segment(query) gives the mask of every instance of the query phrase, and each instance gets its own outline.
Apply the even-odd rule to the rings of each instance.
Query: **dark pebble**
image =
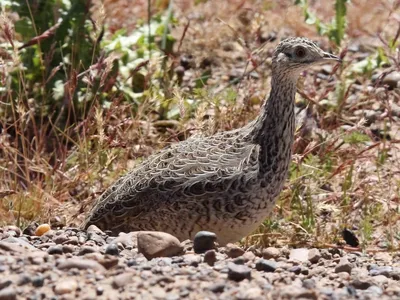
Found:
[[[31,281],[33,286],[36,287],[42,287],[44,284],[44,277],[41,275],[36,275],[38,276],[34,276]]]
[[[12,281],[8,279],[0,281],[0,290],[4,289],[5,288],[6,288],[12,284]]]
[[[293,266],[289,268],[288,271],[291,272],[296,273],[294,274],[299,275],[301,272],[302,268],[299,266]]]
[[[96,294],[97,296],[101,296],[104,292],[104,288],[101,286],[97,286],[96,289]]]
[[[206,252],[204,256],[204,262],[211,266],[214,266],[215,262],[217,261],[216,254],[215,250],[210,250],[206,251]]]
[[[17,282],[17,285],[20,286],[27,284],[31,282],[31,277],[26,274],[22,274],[19,278]]]
[[[233,263],[240,265],[244,265],[245,263],[245,259],[241,256],[239,257],[238,257],[232,260]]]
[[[107,246],[105,250],[105,254],[117,256],[119,255],[119,250],[117,245],[113,243],[108,245]]]
[[[214,284],[207,288],[212,292],[215,293],[221,293],[223,292],[225,288],[225,284],[223,283],[217,283],[215,284]]]
[[[246,266],[242,265],[238,265],[233,263],[229,263],[228,266],[228,279],[236,281],[241,281],[245,279],[251,279],[251,269]]]
[[[63,249],[61,245],[54,245],[56,246],[51,246],[47,249],[47,253],[51,255],[62,254],[63,254]]]
[[[79,255],[84,255],[89,253],[93,253],[97,251],[92,247],[88,246],[83,246],[80,250],[78,254]]]
[[[272,261],[264,259],[261,259],[256,262],[256,268],[258,271],[273,272],[276,270],[276,263]]]
[[[127,265],[128,267],[137,266],[139,265],[137,261],[134,259],[130,259],[127,261]]]
[[[215,242],[217,238],[216,234],[212,232],[206,231],[200,231],[195,235],[193,243],[193,248],[196,253],[203,253],[207,251],[215,248]]]

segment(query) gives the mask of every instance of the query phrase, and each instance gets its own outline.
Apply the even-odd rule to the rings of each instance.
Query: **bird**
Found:
[[[312,41],[303,37],[291,37],[281,41],[273,53],[271,65],[271,86],[269,96],[263,104],[257,117],[243,127],[228,131],[224,131],[208,136],[197,136],[171,145],[150,156],[114,183],[96,200],[83,223],[83,228],[93,225],[116,234],[121,232],[144,231],[159,231],[170,233],[181,241],[193,238],[200,231],[209,231],[214,232],[220,245],[236,242],[253,232],[270,214],[287,178],[295,132],[295,117],[294,104],[297,81],[302,72],[311,66],[330,62],[337,63],[341,61],[339,57],[324,51]]]

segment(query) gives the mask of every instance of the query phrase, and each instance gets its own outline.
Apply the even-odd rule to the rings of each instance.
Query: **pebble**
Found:
[[[51,228],[49,224],[42,224],[38,226],[35,231],[35,235],[38,236],[42,236],[46,233],[50,231]]]
[[[161,232],[152,232],[139,232],[137,239],[137,244],[139,253],[141,253],[149,260],[158,257],[169,257],[181,254],[183,250],[182,246],[177,238],[167,233]]]
[[[196,253],[203,253],[208,250],[214,249],[215,247],[215,242],[217,238],[216,234],[212,232],[206,231],[199,231],[195,236],[193,242],[193,248]]]
[[[204,260],[204,262],[211,266],[215,266],[214,265],[217,260],[216,254],[215,250],[209,250],[205,252],[203,260]]]
[[[395,72],[397,71],[393,72],[392,72],[385,76],[382,82],[384,85],[388,85],[390,89],[393,89],[398,87],[398,83],[400,80],[400,72]]]
[[[245,279],[251,279],[251,269],[248,267],[244,265],[240,265],[232,263],[229,263],[228,266],[228,279],[236,281],[241,281]]]
[[[0,291],[0,300],[12,300],[17,299],[17,293],[15,288],[13,287],[8,287],[1,290]]]
[[[256,263],[256,269],[259,271],[270,272],[274,272],[276,269],[276,263],[273,261],[268,260],[264,259],[259,259]]]
[[[76,280],[72,279],[66,279],[57,283],[54,289],[55,294],[60,295],[61,295],[73,292],[78,288],[78,284]]]
[[[236,245],[230,243],[226,245],[226,254],[227,254],[229,258],[236,258],[243,255],[245,252],[244,250]]]
[[[34,276],[31,281],[33,286],[36,287],[42,287],[44,284],[45,279],[44,278],[42,275],[36,275],[38,276]]]
[[[314,264],[318,263],[321,258],[321,254],[319,250],[315,248],[313,248],[309,250],[308,255],[308,261],[309,261]]]
[[[107,246],[105,250],[105,254],[116,256],[120,255],[119,254],[119,251],[118,246],[114,243],[108,245]]]
[[[51,246],[47,249],[47,253],[51,255],[59,254],[63,254],[64,250],[63,252],[63,247],[60,245],[54,245],[56,246]]]
[[[68,270],[74,268],[81,269],[79,270],[91,269],[95,271],[105,271],[105,268],[99,263],[95,261],[87,259],[75,258],[71,258],[65,260],[58,264],[57,268],[61,270]]]
[[[97,252],[95,248],[90,246],[84,246],[82,247],[81,247],[78,253],[78,255],[83,255],[91,253]]]
[[[350,274],[353,267],[353,264],[348,261],[347,257],[342,257],[339,262],[336,266],[335,269],[335,273],[346,272]]]
[[[112,282],[114,288],[118,289],[127,285],[132,282],[133,278],[133,274],[131,273],[122,273],[124,274],[120,274],[114,277],[113,282],[113,284]]]
[[[369,274],[372,276],[382,275],[388,277],[389,277],[393,269],[391,266],[375,266],[369,270]]]
[[[264,249],[263,248],[262,255],[264,259],[275,259],[281,256],[280,250],[274,247],[269,247]]]
[[[292,249],[290,252],[289,256],[289,260],[293,261],[304,262],[308,261],[308,259],[309,249],[303,248],[299,248],[297,249]]]

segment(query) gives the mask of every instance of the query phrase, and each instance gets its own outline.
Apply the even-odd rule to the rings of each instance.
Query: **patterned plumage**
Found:
[[[143,230],[167,231],[181,240],[192,238],[199,230],[208,230],[216,233],[220,244],[237,241],[255,230],[273,209],[274,203],[281,190],[286,177],[290,160],[295,128],[294,100],[297,80],[301,72],[311,65],[327,61],[339,61],[338,57],[323,51],[314,43],[304,38],[289,38],[280,43],[273,54],[271,92],[258,117],[246,126],[232,131],[220,132],[210,137],[194,137],[171,146],[149,157],[142,163],[117,181],[97,200],[89,213],[83,226],[88,227],[91,223],[115,233]]]

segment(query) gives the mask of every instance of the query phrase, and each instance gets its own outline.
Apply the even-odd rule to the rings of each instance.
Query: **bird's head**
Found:
[[[310,39],[296,37],[286,39],[279,43],[273,55],[272,66],[273,70],[286,73],[288,72],[295,76],[300,74],[300,72],[313,65],[333,62],[341,62],[340,58],[334,55],[324,51],[313,42]]]

